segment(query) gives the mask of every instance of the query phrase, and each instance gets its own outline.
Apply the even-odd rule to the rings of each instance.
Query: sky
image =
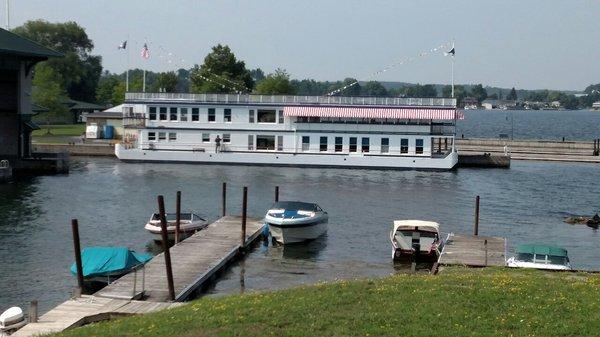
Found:
[[[141,0],[10,0],[10,26],[14,28],[28,20],[43,19],[52,22],[76,21],[83,26],[95,45],[93,53],[103,56],[103,67],[112,72],[121,72],[128,67],[127,53],[116,48],[124,39],[129,41],[129,66],[156,71],[174,70],[200,64],[213,45],[228,44],[237,57],[245,62],[248,68],[262,68],[267,74],[278,68],[286,69],[296,79],[337,80],[352,77],[362,80],[395,81],[418,83],[451,83],[451,59],[440,51],[425,53],[438,46],[455,41],[455,82],[527,89],[582,90],[590,84],[600,83],[600,1],[596,0],[459,1],[441,0],[405,1],[305,0],[300,1],[272,0],[235,1],[227,0],[171,0],[167,1]],[[139,53],[145,41],[151,53],[150,60],[142,60]],[[2,28],[6,26],[5,0],[0,0]],[[389,71],[374,75],[377,71],[393,65]]]

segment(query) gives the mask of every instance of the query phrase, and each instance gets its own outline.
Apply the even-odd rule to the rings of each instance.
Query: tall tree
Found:
[[[328,89],[327,88],[327,93],[333,93],[337,96],[360,96],[361,92],[361,86],[357,80],[353,78],[345,78],[341,83],[337,82],[331,83]],[[343,88],[343,90],[339,90]]]
[[[213,47],[211,52],[205,57],[204,62],[201,66],[196,66],[191,70],[190,77],[191,91],[198,93],[223,93],[246,92],[251,91],[254,86],[254,81],[250,72],[246,69],[245,62],[237,60],[235,56],[231,51],[229,47],[219,44]]]
[[[121,103],[124,99],[115,100],[115,92],[119,86],[122,82],[118,75],[110,74],[107,70],[102,76],[99,81],[96,93],[96,100],[98,103],[116,105]]]
[[[487,89],[483,88],[482,84],[480,84],[472,86],[471,91],[471,96],[472,96],[477,99],[479,103],[480,103],[486,99],[487,99],[488,95],[486,90]]]
[[[153,84],[151,91],[156,92],[168,92],[170,93],[175,92],[179,81],[179,79],[176,73],[172,71],[168,72],[158,73],[156,80]]]
[[[517,94],[515,88],[513,87],[510,92],[507,96],[506,99],[509,100],[517,100]]]
[[[258,68],[257,68],[250,71],[252,78],[256,84],[257,83],[258,83],[264,79],[265,79],[265,75],[262,69]]]
[[[256,86],[256,93],[261,94],[285,95],[287,94],[291,95],[296,93],[296,89],[290,82],[290,75],[283,69],[276,69],[274,73],[270,74]]]
[[[65,102],[67,93],[61,85],[62,81],[61,75],[50,66],[44,62],[36,66],[36,73],[33,80],[33,85],[32,98],[35,103],[44,108],[48,109],[40,118],[44,119],[47,125],[50,124],[50,121],[68,112]],[[49,127],[46,133],[50,133]]]
[[[361,95],[366,96],[387,96],[388,92],[386,88],[379,82],[375,81],[369,81],[362,86]]]
[[[53,69],[55,73],[60,74],[61,81],[60,86],[65,89],[69,97],[73,99],[93,102],[96,98],[96,90],[102,70],[101,60],[100,56],[90,54],[94,46],[92,41],[87,35],[84,28],[71,21],[63,23],[51,23],[43,20],[28,21],[21,26],[15,28],[13,32],[64,54],[64,58],[53,58],[44,63]]]

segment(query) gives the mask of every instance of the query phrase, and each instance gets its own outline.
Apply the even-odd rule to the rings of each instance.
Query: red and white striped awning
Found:
[[[404,107],[398,108],[382,108],[360,107],[323,107],[301,106],[286,106],[284,109],[284,116],[309,117],[331,117],[354,118],[399,119],[418,119],[441,120],[464,119],[464,114],[456,109],[428,108],[408,108]]]

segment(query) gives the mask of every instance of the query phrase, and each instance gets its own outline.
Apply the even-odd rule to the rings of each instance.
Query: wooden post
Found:
[[[275,202],[278,202],[279,200],[279,186],[275,186]]]
[[[226,216],[226,182],[223,182],[222,185],[222,215],[223,217]]]
[[[181,191],[177,191],[176,196],[176,213],[175,234],[175,243],[179,243],[180,231],[181,211]]]
[[[243,249],[245,247],[246,239],[246,231],[247,211],[247,187],[244,186],[243,189],[242,213],[242,224],[241,241],[241,245]]]
[[[474,229],[474,235],[476,236],[478,235],[479,217],[479,216],[480,196],[476,196],[475,209]]]
[[[73,239],[75,259],[76,265],[77,275],[78,287],[81,294],[83,291],[83,285],[84,281],[82,264],[81,255],[80,240],[78,228],[78,219],[72,219],[71,222]]]
[[[441,138],[438,138],[438,153],[441,153]]]
[[[168,286],[169,298],[172,302],[175,298],[175,294],[173,280],[172,269],[169,249],[168,240],[167,223],[165,214],[164,199],[162,195],[159,195],[157,199],[158,200],[159,214],[161,223],[162,245],[163,246],[166,270]]]
[[[488,264],[488,243],[486,238],[484,241],[485,258],[485,265],[487,268]]]
[[[28,315],[29,321],[29,323],[34,323],[38,322],[38,301],[36,300],[32,300],[30,303]]]

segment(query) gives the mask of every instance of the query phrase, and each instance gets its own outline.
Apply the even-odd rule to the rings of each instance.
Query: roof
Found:
[[[70,110],[88,110],[92,109],[101,110],[105,108],[105,106],[87,102],[74,100],[69,98],[65,98],[62,102],[63,104],[67,105]]]
[[[103,110],[103,112],[115,112],[122,113],[123,109],[123,104],[119,104],[119,105],[114,106],[107,109]]]
[[[374,107],[328,107],[306,106],[285,106],[283,110],[285,116],[308,117],[323,117],[346,118],[371,118],[410,119],[445,120],[464,119],[464,114],[454,108],[427,108],[405,107],[392,107],[388,108]]]
[[[19,36],[13,33],[3,29],[0,29],[0,54],[4,54],[46,59],[50,57],[62,57],[62,54],[30,40]]]
[[[89,118],[98,118],[117,119],[123,119],[123,114],[120,112],[100,111],[101,112],[96,112],[87,114],[86,117]]]
[[[560,247],[547,245],[537,244],[522,244],[517,247],[517,253],[532,254],[548,255],[555,256],[560,256],[567,257],[568,255],[566,249]]]
[[[394,232],[400,229],[414,229],[417,227],[423,230],[428,230],[432,231],[439,232],[439,224],[435,222],[430,221],[414,220],[395,220],[394,223]]]

